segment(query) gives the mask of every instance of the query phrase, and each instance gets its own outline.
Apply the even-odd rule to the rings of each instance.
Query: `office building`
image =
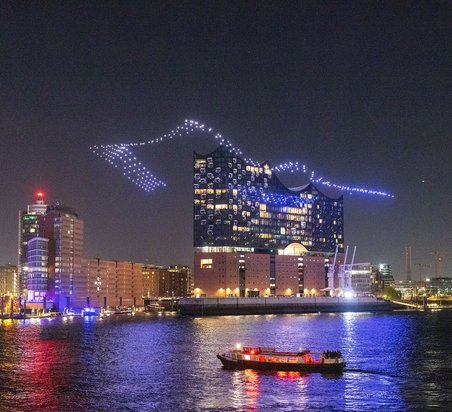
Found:
[[[40,302],[47,298],[48,295],[53,297],[54,287],[54,279],[53,277],[49,283],[49,239],[41,237],[34,237],[28,241],[27,250],[27,263],[28,267],[27,276],[28,301]]]
[[[351,286],[354,292],[358,296],[371,296],[373,293],[372,287],[373,281],[374,271],[373,267],[371,263],[355,263],[351,268]]]
[[[71,308],[78,284],[83,281],[83,275],[81,271],[81,261],[83,253],[84,224],[73,209],[65,206],[57,205],[49,206],[45,204],[43,192],[37,192],[36,197],[36,203],[28,206],[26,211],[19,212],[19,244],[18,267],[19,275],[18,288],[21,295],[31,303],[42,304],[49,302],[59,311]]]
[[[66,206],[55,205],[53,206],[48,206],[44,215],[40,216],[39,221],[39,237],[41,237],[49,239],[48,250],[48,271],[49,285],[47,299],[53,300],[55,307],[60,311],[68,310],[73,307],[78,285],[83,282],[82,261],[84,242],[84,223],[78,216],[74,209]]]
[[[18,274],[14,288],[14,293],[21,296],[26,297],[27,293],[28,266],[27,261],[27,253],[28,241],[34,237],[39,236],[39,217],[45,214],[48,206],[45,203],[44,194],[42,191],[38,191],[35,195],[35,203],[27,206],[26,210],[19,211],[18,226]]]

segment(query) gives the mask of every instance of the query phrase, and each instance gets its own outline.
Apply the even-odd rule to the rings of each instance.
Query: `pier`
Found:
[[[389,311],[393,310],[393,306],[391,302],[371,297],[348,298],[340,297],[270,297],[240,298],[230,297],[228,298],[186,298],[180,299],[179,306],[180,314],[185,315],[205,316],[216,315],[290,314],[301,313],[334,312],[374,312]]]

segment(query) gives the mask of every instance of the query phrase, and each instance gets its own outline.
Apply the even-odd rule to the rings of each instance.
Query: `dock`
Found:
[[[389,311],[393,310],[393,306],[391,302],[371,297],[359,297],[355,298],[335,297],[266,297],[244,298],[228,297],[226,298],[181,298],[179,302],[179,310],[182,315],[201,316],[226,315],[280,314],[313,313],[323,312],[325,313],[338,312],[376,312]]]

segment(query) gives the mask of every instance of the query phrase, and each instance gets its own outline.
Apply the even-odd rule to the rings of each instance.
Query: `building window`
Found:
[[[200,259],[200,268],[203,269],[208,269],[212,268],[212,259]]]

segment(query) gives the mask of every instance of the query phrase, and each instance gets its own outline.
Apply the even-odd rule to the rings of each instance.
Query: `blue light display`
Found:
[[[89,148],[97,156],[115,168],[120,170],[124,176],[139,188],[147,192],[151,192],[159,188],[166,187],[166,183],[161,179],[153,175],[147,166],[137,159],[135,152],[139,147],[156,145],[162,142],[191,135],[196,132],[203,133],[211,137],[220,145],[228,149],[232,154],[239,155],[243,155],[242,151],[231,143],[231,141],[223,137],[221,133],[216,132],[211,128],[200,122],[192,120],[185,120],[183,124],[161,136],[150,140],[138,142],[113,144],[109,145],[95,145]],[[384,191],[358,187],[344,184],[340,184],[327,180],[322,177],[317,178],[314,170],[308,170],[307,166],[298,161],[289,161],[272,168],[276,172],[301,173],[309,175],[308,180],[313,183],[329,187],[352,194],[354,193],[372,195],[393,198],[393,195]],[[258,167],[260,163],[250,158],[243,158],[246,163]]]

